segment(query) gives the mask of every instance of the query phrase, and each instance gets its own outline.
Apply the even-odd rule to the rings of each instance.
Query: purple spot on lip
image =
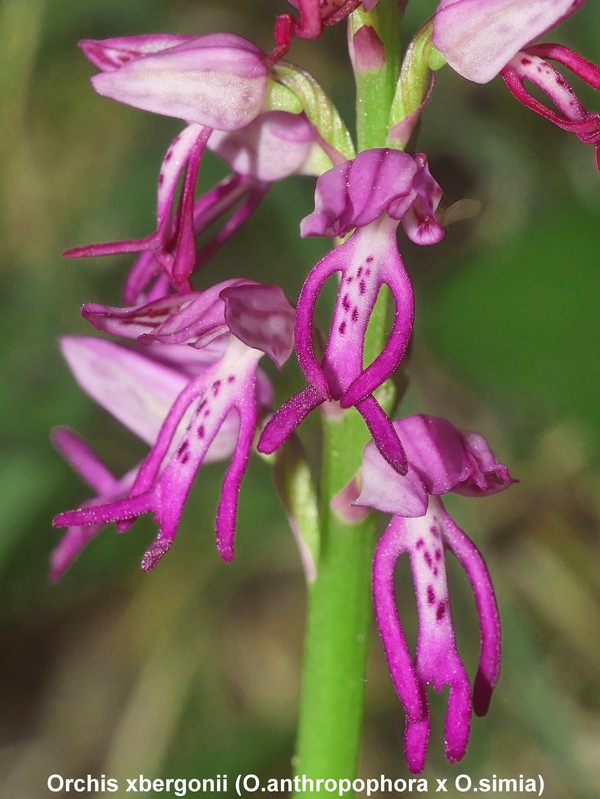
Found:
[[[233,375],[231,375],[227,378],[227,382],[231,384],[232,383],[235,381],[235,376]]]
[[[366,257],[366,263],[372,263],[374,259],[374,257],[370,255]]]
[[[346,278],[346,282],[347,284],[351,284],[353,280],[353,276],[351,275]]]
[[[427,588],[427,601],[429,605],[432,605],[435,601],[435,593],[433,587],[434,586],[428,585]]]
[[[200,425],[197,431],[197,434],[198,438],[202,439],[204,437],[205,433],[205,429],[203,425]]]
[[[359,283],[359,291],[361,295],[364,295],[366,291],[366,283],[364,279],[361,279]]]
[[[441,551],[438,547],[437,549],[436,547],[434,555],[435,556],[435,560],[438,561],[441,559],[442,555]]]
[[[445,614],[446,610],[446,604],[447,606],[446,600],[442,600],[439,604],[436,611],[436,619],[437,621],[441,621]]]
[[[428,568],[431,569],[433,564],[431,555],[428,551],[424,551],[423,556],[425,562]]]
[[[166,154],[163,160],[165,163],[169,161],[171,158],[173,154],[172,150],[170,149],[169,149]]]
[[[349,294],[347,293],[343,296],[342,301],[343,308],[347,311],[348,309],[349,311],[350,305]]]
[[[159,176],[158,181],[158,185],[161,186],[163,185],[164,181],[164,175],[161,173]]]
[[[352,317],[351,317],[353,322],[357,322],[359,318],[359,314],[358,307],[354,307],[353,311],[352,312]]]
[[[218,394],[221,386],[221,382],[222,381],[218,380],[212,384],[212,389],[213,395],[215,398]]]
[[[338,329],[340,334],[343,335],[345,334],[346,326],[346,322],[344,321],[343,320],[340,324]]]
[[[416,543],[416,548],[419,549],[423,547],[424,545],[424,540],[421,538],[419,538]]]
[[[363,268],[364,267],[360,266],[357,271],[357,277],[360,278],[362,274],[363,270]]]

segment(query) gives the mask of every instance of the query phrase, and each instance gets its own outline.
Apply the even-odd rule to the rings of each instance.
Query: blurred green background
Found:
[[[172,777],[249,773],[272,777],[289,774],[299,691],[305,594],[298,559],[265,464],[254,458],[243,488],[236,560],[225,567],[213,549],[213,516],[222,467],[207,467],[198,478],[176,546],[150,577],[138,570],[139,558],[153,535],[147,519],[125,537],[108,530],[89,547],[58,587],[47,584],[47,559],[59,535],[49,527],[52,515],[80,502],[86,491],[49,445],[48,432],[56,424],[69,424],[87,437],[117,472],[124,471],[142,452],[139,444],[81,394],[56,350],[59,335],[86,330],[77,310],[84,301],[116,302],[128,259],[67,262],[59,255],[67,246],[145,234],[151,230],[159,159],[180,125],[97,97],[87,82],[93,70],[76,48],[76,40],[155,31],[199,33],[230,29],[271,47],[270,25],[283,0],[214,3],[202,0],[0,0],[0,142],[2,165],[0,228],[3,457],[0,463],[1,530],[0,795],[20,799],[45,797],[48,774]],[[600,780],[599,654],[600,404],[599,316],[600,184],[592,150],[516,105],[499,81],[479,88],[443,71],[423,121],[418,147],[428,153],[448,205],[466,196],[483,201],[480,217],[453,226],[441,246],[425,250],[400,243],[417,291],[417,324],[408,409],[435,413],[484,433],[521,483],[502,494],[477,503],[458,497],[450,508],[485,553],[497,587],[504,628],[503,674],[488,719],[474,719],[470,749],[462,765],[451,767],[442,759],[442,699],[437,698],[427,777],[544,775],[547,799],[597,797]],[[298,177],[276,187],[255,216],[199,279],[201,285],[232,275],[283,282],[292,297],[325,245],[297,239],[298,220],[311,210],[312,182]],[[390,685],[379,644],[373,633],[361,776],[406,776],[402,753],[403,714]],[[296,43],[290,58],[313,70],[351,121],[352,90],[344,48],[344,32],[338,25],[318,43]],[[471,591],[457,568],[452,570],[454,607],[460,645],[472,674],[478,641]],[[559,30],[556,38],[599,60],[599,4],[589,4]],[[414,637],[414,602],[407,579],[398,589],[409,633]],[[412,32],[436,4],[412,1],[405,26]],[[295,364],[290,363],[278,385],[281,399],[302,384]],[[208,160],[201,175],[207,186],[224,170]],[[304,431],[312,443],[316,427]]]

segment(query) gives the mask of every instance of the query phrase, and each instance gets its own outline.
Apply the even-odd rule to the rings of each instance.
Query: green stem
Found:
[[[351,778],[355,771],[361,732],[368,631],[371,617],[370,584],[370,569],[372,554],[373,522],[371,517],[359,524],[347,525],[329,508],[329,500],[352,478],[357,466],[357,443],[359,456],[366,439],[363,421],[354,413],[346,413],[342,418],[324,420],[324,458],[322,478],[323,503],[321,548],[317,577],[310,590],[303,690],[295,765],[295,774],[314,778]],[[295,796],[306,795],[300,790]]]
[[[323,464],[321,482],[321,545],[317,568],[317,577],[309,589],[304,672],[294,772],[296,777],[353,779],[356,773],[361,738],[366,668],[371,612],[370,576],[375,522],[372,514],[360,522],[346,522],[331,507],[331,500],[356,474],[360,465],[363,449],[369,437],[365,423],[353,409],[338,415],[324,415]],[[380,74],[376,80],[378,91],[372,80],[357,75],[357,133],[359,150],[385,146],[389,110],[397,77],[398,61],[387,59],[386,75]],[[381,297],[371,318],[365,349],[365,361],[370,362],[382,348],[386,338],[387,322],[387,298]],[[379,27],[377,13],[385,16],[385,35],[382,39],[387,52],[391,42],[398,42],[397,0],[381,0],[377,7],[369,16],[375,27]],[[305,796],[300,781],[293,797]],[[385,391],[388,403],[394,401],[389,386]],[[356,26],[356,18],[349,24]]]

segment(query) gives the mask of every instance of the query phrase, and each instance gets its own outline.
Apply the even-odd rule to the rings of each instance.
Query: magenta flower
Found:
[[[373,566],[373,588],[376,619],[394,686],[406,712],[405,748],[407,763],[414,774],[424,768],[430,725],[426,688],[431,684],[438,693],[447,685],[449,690],[445,727],[446,757],[451,762],[456,762],[464,756],[468,742],[472,708],[477,715],[485,715],[499,674],[501,640],[500,621],[490,576],[480,552],[449,515],[438,496],[451,491],[470,496],[482,496],[503,490],[514,482],[505,466],[497,463],[485,439],[476,433],[457,430],[445,419],[417,414],[393,423],[405,446],[408,463],[407,474],[401,475],[391,469],[371,442],[365,447],[362,471],[362,490],[355,503],[394,515],[377,546]],[[454,554],[465,571],[474,591],[481,632],[480,660],[472,696],[467,674],[456,648],[444,557],[446,548]],[[419,628],[415,656],[410,654],[396,608],[393,583],[395,564],[403,553],[408,553],[415,587]]]
[[[189,124],[173,141],[164,158],[158,180],[156,232],[145,238],[72,249],[65,254],[71,257],[105,255],[128,252],[147,252],[136,267],[132,283],[137,285],[139,274],[153,271],[157,262],[176,288],[189,290],[188,278],[196,262],[195,236],[245,195],[238,183],[222,185],[195,203],[196,182],[203,154],[213,130],[234,131],[247,126],[260,115],[266,97],[269,75],[266,57],[253,43],[232,34],[214,34],[198,37],[173,36],[158,34],[81,42],[82,51],[102,72],[92,77],[92,84],[99,94],[148,111],[185,120]],[[247,207],[241,213],[242,221],[254,208],[264,193],[258,186],[246,192]],[[183,175],[181,195],[176,203],[177,187]],[[164,286],[164,279],[155,293],[159,296]],[[129,287],[126,292],[131,300],[132,291]]]
[[[600,68],[567,48],[554,44],[528,45],[572,14],[583,4],[584,0],[526,0],[516,3],[511,0],[441,0],[435,15],[433,38],[434,43],[452,67],[465,78],[480,83],[487,83],[500,73],[515,98],[560,128],[574,133],[582,142],[596,145],[596,162],[600,172],[600,114],[587,111],[578,99],[569,83],[546,59],[558,62],[596,89],[600,89]],[[556,108],[549,107],[525,88],[525,81],[529,81],[541,90]]]
[[[538,44],[527,48],[516,55],[502,71],[502,76],[508,88],[519,101],[563,130],[574,133],[582,142],[594,145],[596,149],[596,163],[600,172],[600,113],[587,111],[577,97],[573,89],[560,72],[548,63],[546,59],[553,60],[566,67],[596,90],[600,90],[600,68],[566,47],[554,44]],[[556,108],[549,107],[536,97],[529,93],[525,86],[526,80],[539,88],[549,99]]]
[[[162,115],[178,118],[210,129],[235,130],[251,122],[261,111],[266,93],[268,77],[266,58],[260,49],[246,39],[230,33],[219,33],[202,36],[176,36],[159,34],[81,41],[80,47],[88,59],[102,71],[91,79],[96,92],[131,106]]]
[[[421,244],[435,243],[443,237],[444,231],[434,215],[442,193],[440,187],[431,176],[425,155],[412,156],[396,150],[364,150],[356,158],[330,170],[318,179],[315,196],[315,211],[301,222],[301,235],[344,236],[354,228],[354,233],[340,246],[328,253],[311,271],[302,289],[296,312],[295,347],[300,365],[309,383],[308,387],[287,401],[266,425],[258,445],[260,452],[272,452],[281,445],[309,412],[325,401],[337,400],[344,409],[354,405],[364,418],[378,449],[395,470],[406,471],[406,460],[397,432],[372,394],[396,370],[405,352],[412,330],[414,307],[412,287],[397,248],[396,231],[400,223],[412,241]],[[396,306],[392,328],[383,351],[367,367],[363,367],[364,342],[370,316],[383,284],[389,288]],[[339,288],[324,356],[320,361],[313,346],[314,313],[317,297],[326,281],[336,272],[341,273]]]
[[[499,74],[502,70],[523,47],[545,34],[583,5],[583,0],[484,0],[440,0],[434,18],[433,43],[454,70],[467,79],[479,83],[487,83]]]
[[[98,497],[77,510],[59,514],[53,524],[71,528],[60,547],[64,569],[79,552],[81,537],[72,529],[90,525],[96,529],[116,521],[118,531],[125,532],[140,514],[153,512],[159,527],[158,535],[142,559],[142,568],[148,572],[172,546],[191,484],[202,462],[232,455],[224,480],[216,518],[217,547],[224,560],[233,558],[238,492],[248,462],[260,410],[271,402],[270,384],[258,369],[258,363],[265,352],[280,366],[291,354],[293,310],[277,286],[260,285],[251,281],[235,280],[216,285],[207,291],[167,297],[142,307],[119,309],[89,304],[83,313],[97,328],[147,344],[144,354],[97,339],[77,339],[68,341],[66,353],[80,386],[117,418],[153,445],[130,486],[87,480],[98,492]]]

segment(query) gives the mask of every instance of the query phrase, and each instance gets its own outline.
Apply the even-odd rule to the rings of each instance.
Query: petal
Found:
[[[175,137],[165,154],[161,167],[158,180],[157,205],[158,230],[162,233],[163,241],[169,234],[169,229],[165,227],[173,209],[174,200],[178,183],[183,172],[193,158],[197,162],[192,170],[193,188],[195,189],[196,178],[200,160],[206,143],[212,131],[196,124],[188,125],[188,126]]]
[[[424,685],[432,684],[438,694],[446,684],[449,690],[445,727],[446,757],[451,762],[458,762],[465,754],[470,731],[471,705],[469,680],[456,648],[443,552],[442,523],[443,506],[439,500],[432,500],[427,514],[422,517],[405,521],[411,567],[415,588],[419,627],[415,662],[418,679]]]
[[[242,279],[232,279],[212,286],[204,292],[191,292],[167,296],[142,306],[130,308],[119,308],[94,304],[85,305],[82,310],[82,315],[98,329],[113,334],[137,339],[144,343],[158,342],[171,345],[188,344],[198,349],[203,348],[229,332],[225,317],[225,304],[220,295],[226,289],[251,283]]]
[[[505,489],[518,481],[511,476],[507,467],[502,464],[498,463],[486,439],[478,433],[467,431],[460,431],[466,451],[474,464],[471,476],[460,485],[455,488],[456,493],[469,496],[481,496],[496,493]]]
[[[150,250],[141,253],[136,260],[128,272],[123,289],[122,296],[125,305],[139,305],[145,302],[147,296],[145,292],[149,284],[155,279],[161,276],[161,267],[153,252]],[[161,296],[167,295],[169,283],[167,278],[165,290],[161,292]]]
[[[404,742],[405,750],[405,755],[408,767],[412,774],[418,774],[422,772],[425,766],[428,743],[430,731],[430,721],[428,707],[423,718],[416,721],[406,720],[406,725]]]
[[[347,371],[353,360],[348,355],[348,349],[353,346],[360,356],[360,367],[343,382],[344,392],[340,399],[341,406],[345,408],[352,406],[382,385],[398,368],[410,340],[414,318],[414,297],[411,283],[397,248],[395,227],[393,223],[382,221],[356,231],[352,237],[362,244],[357,249],[357,263],[363,262],[356,271],[353,283],[349,285],[347,276],[341,287],[345,292],[346,328],[362,339],[358,346],[348,342],[341,342],[339,365]],[[395,307],[392,327],[383,349],[368,366],[362,368],[364,341],[369,320],[382,284],[386,285],[391,291]],[[331,343],[327,347],[326,362],[331,360]],[[344,344],[346,353],[344,358]]]
[[[444,539],[448,547],[454,554],[465,571],[473,589],[479,620],[481,636],[479,665],[473,692],[473,704],[475,713],[479,716],[486,715],[493,690],[499,678],[501,655],[501,630],[499,614],[494,591],[488,569],[481,554],[475,545],[444,510],[442,514],[442,522]]]
[[[600,67],[592,62],[589,61],[576,52],[562,45],[550,43],[540,43],[527,48],[527,53],[537,56],[543,59],[553,60],[566,67],[576,75],[595,89],[600,92]]]
[[[574,12],[583,4],[583,0],[443,0],[439,3],[434,22],[433,42],[454,70],[467,79],[480,83],[487,83],[497,75],[523,46],[541,36]]]
[[[314,330],[314,317],[317,298],[328,278],[337,271],[343,271],[345,262],[344,258],[346,250],[352,247],[350,240],[339,247],[335,248],[325,255],[309,273],[304,283],[297,303],[294,336],[294,342],[296,353],[300,367],[309,382],[323,398],[331,399],[329,384],[321,364],[317,358],[313,342]],[[355,358],[357,353],[351,353]]]
[[[75,432],[65,427],[54,428],[51,436],[53,445],[79,476],[93,489],[100,495],[111,490],[116,482],[116,478],[100,460],[87,443]]]
[[[238,508],[238,499],[241,483],[246,470],[256,429],[257,415],[256,402],[252,402],[249,398],[255,395],[254,385],[247,383],[244,392],[244,402],[237,405],[237,410],[240,420],[238,441],[223,481],[216,517],[215,531],[218,551],[222,559],[228,562],[234,558],[234,540]]]
[[[272,182],[286,177],[298,171],[309,157],[316,138],[315,131],[303,113],[299,115],[279,111],[271,111],[260,115],[242,130],[230,132],[214,131],[207,145],[238,174],[251,177],[266,182]]]
[[[326,400],[313,386],[309,386],[289,399],[276,412],[266,424],[258,441],[257,450],[264,454],[271,454],[282,445],[309,413]]]
[[[405,475],[400,474],[382,457],[373,440],[366,445],[363,454],[363,459],[361,472],[362,478],[361,491],[354,504],[364,507],[370,507],[379,511],[403,517],[422,516],[427,511],[428,497],[424,483],[417,473],[410,467]]]
[[[375,444],[380,453],[393,469],[401,475],[407,474],[407,461],[402,443],[390,419],[373,396],[369,396],[356,403],[355,407],[363,417],[372,436]]]
[[[118,69],[128,62],[135,59],[192,41],[198,37],[167,34],[151,34],[125,37],[118,37],[101,40],[81,40],[78,45],[86,57],[96,66],[103,71],[112,71]]]
[[[292,353],[293,346],[293,336],[295,313],[283,290],[278,285],[252,284],[245,284],[224,289],[219,295],[225,304],[225,318],[232,333],[249,347],[260,350],[269,356],[280,369]]]
[[[176,239],[173,248],[173,255],[170,273],[173,284],[178,291],[185,291],[191,288],[188,279],[194,269],[196,261],[196,239],[194,211],[196,186],[199,171],[206,143],[211,132],[210,128],[200,128],[187,162],[186,172],[176,214]]]
[[[422,246],[426,246],[438,243],[445,235],[445,230],[436,217],[436,211],[442,197],[442,189],[430,173],[426,156],[418,152],[414,158],[420,166],[413,180],[413,188],[416,193],[415,201],[402,217],[401,223],[404,231],[410,240],[414,243]]]
[[[436,495],[454,490],[473,474],[473,462],[466,451],[461,433],[449,422],[442,418],[420,414],[407,417],[395,422],[395,426],[405,445],[408,460],[412,467],[421,477],[428,493]]]
[[[98,93],[141,109],[222,130],[234,130],[244,126],[257,116],[263,105],[267,87],[268,71],[263,53],[248,41],[232,34],[217,34],[196,38],[180,45],[127,62],[121,68],[92,77],[92,84]]]
[[[395,518],[390,523],[381,537],[376,548],[373,565],[373,596],[376,622],[383,645],[390,674],[395,690],[404,706],[408,719],[417,720],[422,717],[423,709],[421,693],[414,667],[397,611],[394,588],[394,570],[400,555],[406,552],[405,524],[403,520]]]
[[[188,381],[184,375],[149,358],[105,340],[83,337],[66,337],[61,340],[61,349],[78,383],[84,391],[106,410],[148,444],[153,443],[171,406]]]
[[[367,225],[391,209],[394,219],[400,219],[414,201],[413,180],[419,166],[412,156],[398,150],[384,149],[364,150],[354,159],[332,168],[318,178],[315,193],[315,211],[301,222],[301,236],[340,236],[350,232],[353,228]]]

